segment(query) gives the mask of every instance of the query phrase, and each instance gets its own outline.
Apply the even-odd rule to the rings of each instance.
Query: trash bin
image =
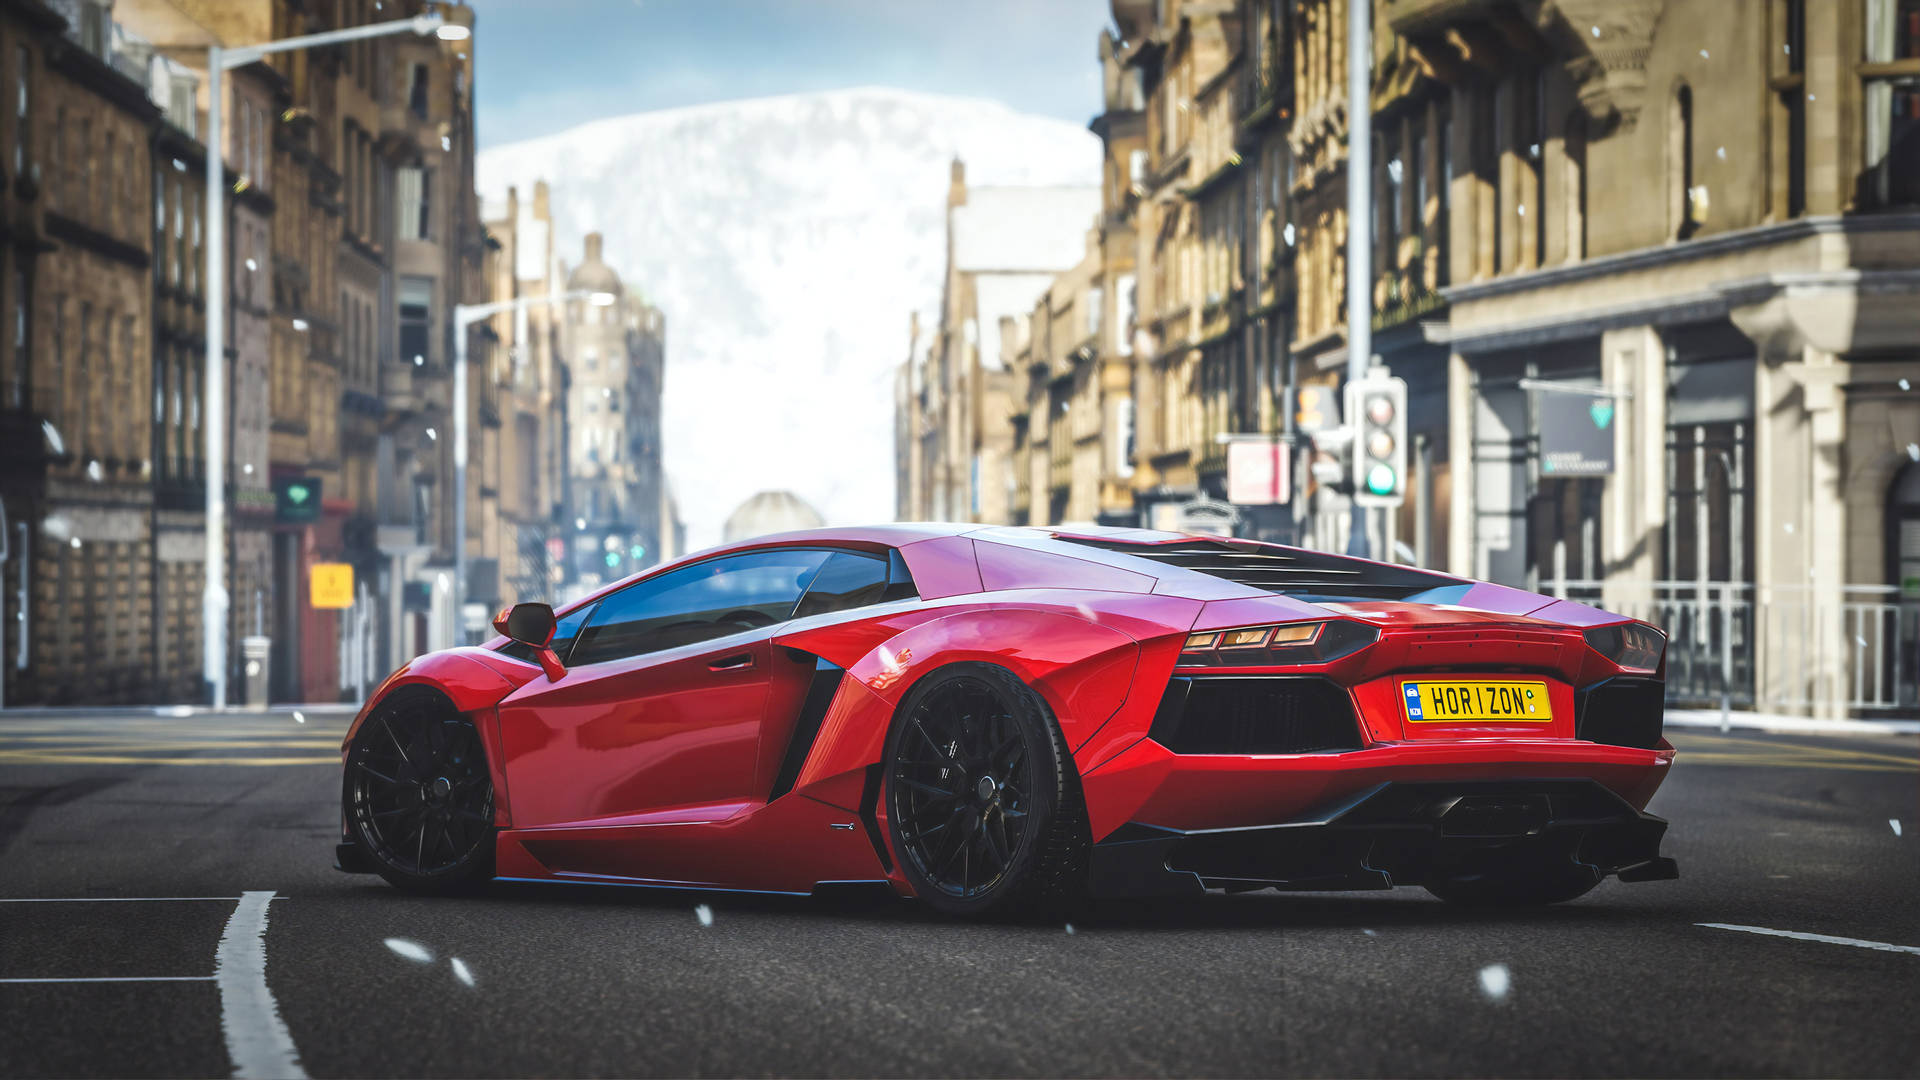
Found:
[[[267,708],[271,638],[264,636],[246,636],[241,640],[241,653],[243,662],[245,706],[252,711],[263,711]]]

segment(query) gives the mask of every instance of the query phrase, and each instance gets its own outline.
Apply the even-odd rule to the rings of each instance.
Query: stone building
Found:
[[[32,610],[45,595],[36,593],[33,581],[69,557],[57,549],[66,539],[49,537],[39,528],[48,511],[47,496],[51,480],[71,471],[61,424],[71,427],[59,369],[46,356],[53,339],[43,324],[43,305],[35,284],[55,245],[45,232],[50,136],[42,105],[53,92],[46,55],[65,27],[61,17],[38,4],[0,4],[0,88],[21,107],[0,110],[0,282],[0,702],[45,699],[56,691],[51,666],[69,664],[69,654],[40,651],[54,643],[54,623]]]
[[[195,700],[201,695],[205,490],[204,429],[198,427],[205,360],[204,246],[197,253],[181,251],[205,202],[203,129],[208,101],[204,51],[224,33],[247,33],[247,26],[201,25],[164,0],[120,0],[112,9],[117,54],[144,77],[148,95],[160,110],[152,138],[153,261],[154,529],[160,540],[156,572],[162,597],[156,634],[166,700]],[[231,72],[226,81],[224,158],[229,176],[227,373],[228,451],[225,480],[228,490],[228,666],[232,700],[239,701],[240,639],[268,632],[273,603],[269,382],[273,280],[270,237],[273,211],[270,125],[286,81],[269,65],[255,64]]]
[[[177,607],[179,574],[163,572],[175,550],[155,535],[151,339],[150,130],[157,113],[141,80],[116,65],[105,8],[68,4],[13,21],[23,32],[8,60],[30,76],[28,139],[41,147],[36,196],[39,231],[26,235],[40,249],[31,261],[31,301],[24,328],[15,313],[13,355],[29,349],[24,396],[43,425],[44,454],[32,501],[18,507],[19,519],[41,526],[21,543],[27,561],[29,662],[13,684],[17,699],[52,701],[147,701],[156,691],[159,666],[173,661],[172,640],[160,640],[199,598],[197,588]],[[36,156],[22,144],[18,169],[30,178]]]
[[[759,492],[745,501],[729,515],[723,527],[722,543],[732,543],[770,534],[816,528],[824,526],[824,520],[816,509],[789,490]]]
[[[905,486],[913,504],[902,508],[902,516],[910,519],[1008,521],[1012,518],[1013,390],[1010,373],[1003,368],[999,330],[1002,317],[1027,313],[1055,275],[1080,263],[1085,256],[1086,230],[1100,212],[1098,187],[968,187],[963,162],[954,161],[951,172],[947,204],[945,267],[939,318],[922,359],[910,360],[902,381],[906,406],[900,440],[918,445],[915,474]]]
[[[1874,715],[1920,707],[1920,352],[1920,0],[1755,0],[1365,0],[1373,16],[1371,221],[1347,222],[1347,0],[1115,0],[1100,55],[1109,100],[1094,130],[1113,131],[1115,94],[1134,80],[1143,106],[1144,151],[1119,198],[1110,138],[1103,219],[1128,221],[1135,237],[1133,519],[1143,525],[1205,526],[1344,549],[1349,501],[1314,475],[1314,429],[1336,424],[1347,361],[1345,274],[1350,234],[1370,244],[1373,360],[1409,383],[1409,494],[1371,542],[1379,555],[1590,599],[1655,620],[1671,630],[1670,695],[1775,710]],[[1008,355],[1051,380],[1024,384],[1028,410],[951,412],[939,334],[902,376],[901,445],[919,454],[907,487],[931,495],[939,472],[1000,441],[1022,448],[1033,520],[1050,519],[1054,430],[1032,407],[1056,408],[1051,369],[1061,300],[1085,274],[1074,268],[1003,329]],[[1292,479],[1277,510],[1221,502],[1219,438],[1266,435],[1287,447]],[[1002,521],[989,505],[924,497],[902,510]]]
[[[661,461],[661,397],[664,381],[665,316],[627,286],[605,261],[599,232],[585,237],[584,260],[565,277],[567,292],[587,294],[563,304],[562,350],[570,365],[568,396],[570,497],[573,516],[569,581],[588,587],[620,577],[660,561],[666,500]]]
[[[1004,317],[999,337],[1010,390],[1013,490],[1009,520],[1015,524],[1094,523],[1108,510],[1131,509],[1130,490],[1102,482],[1114,473],[1109,463],[1124,450],[1125,429],[1112,421],[1122,416],[1131,382],[1114,377],[1113,367],[1126,367],[1117,350],[1105,291],[1104,229],[1098,224],[1087,232],[1085,255],[1079,264],[1057,276],[1024,319]]]
[[[564,438],[568,400],[559,343],[560,314],[555,305],[537,304],[495,316],[492,330],[500,342],[486,380],[500,422],[494,443],[483,454],[489,472],[482,489],[496,492],[482,516],[493,535],[489,546],[501,553],[501,604],[555,598],[562,565],[551,556],[549,541],[564,538],[566,456],[553,443]],[[547,183],[541,180],[525,203],[511,187],[500,204],[487,210],[486,227],[499,252],[491,271],[491,299],[535,300],[560,294]]]
[[[225,482],[229,492],[229,681],[239,701],[239,638],[263,631],[275,640],[271,693],[282,701],[352,698],[392,665],[456,634],[446,577],[451,568],[451,306],[490,295],[479,268],[487,248],[474,197],[471,44],[405,36],[278,54],[227,73],[223,155],[227,168],[228,462],[204,462],[205,141],[207,46],[245,44],[423,13],[425,0],[22,0],[0,10],[0,76],[9,86],[0,126],[6,222],[0,288],[9,333],[0,334],[0,496],[8,542],[0,547],[5,603],[8,653],[10,701],[199,700],[206,483]],[[315,609],[307,597],[308,569],[321,560],[355,564],[359,599],[345,612]],[[275,512],[274,484],[298,481],[321,498],[317,521]],[[473,429],[477,479],[500,447],[483,410]],[[477,367],[496,363],[484,331],[469,352]],[[448,21],[472,25],[469,8],[438,4]],[[471,529],[476,557],[495,555],[483,530]]]
[[[1827,712],[1913,704],[1913,612],[1920,586],[1901,559],[1920,449],[1920,405],[1908,388],[1920,378],[1920,182],[1920,2],[1756,3],[1731,20],[1724,5],[1694,0],[1537,4],[1475,12],[1444,4],[1396,0],[1382,12],[1418,64],[1446,87],[1455,124],[1452,205],[1449,371],[1452,455],[1474,478],[1452,488],[1452,568],[1525,584],[1582,578],[1608,604],[1653,612],[1696,642],[1675,673],[1704,694],[1726,682],[1735,701]],[[1554,418],[1571,413],[1613,433],[1610,469],[1568,474],[1553,450]]]

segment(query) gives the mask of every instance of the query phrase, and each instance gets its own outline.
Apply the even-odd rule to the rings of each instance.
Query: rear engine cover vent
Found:
[[[1171,679],[1149,734],[1156,742],[1179,754],[1260,754],[1305,753],[1361,749],[1362,744],[1350,692],[1324,678],[1285,676],[1203,676]]]
[[[1576,698],[1576,737],[1593,742],[1650,749],[1657,746],[1663,735],[1664,711],[1664,683],[1643,679],[1615,678],[1588,687],[1578,692]]]
[[[1098,548],[1188,570],[1266,591],[1307,600],[1406,600],[1435,589],[1452,586],[1465,587],[1457,579],[1409,567],[1382,564],[1316,551],[1255,542],[1198,539],[1162,544],[1063,536],[1062,541]]]

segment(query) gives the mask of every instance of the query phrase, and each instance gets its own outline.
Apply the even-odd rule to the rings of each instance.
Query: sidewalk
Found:
[[[1823,719],[1734,710],[1727,714],[1728,729],[1755,730],[1784,734],[1838,735],[1905,735],[1920,734],[1920,721],[1899,719],[1873,720],[1851,719]],[[1722,713],[1716,709],[1667,709],[1664,714],[1667,728],[1721,729]]]
[[[359,711],[360,703],[273,704],[261,710],[235,705],[219,711],[207,706],[187,705],[132,706],[122,705],[45,707],[37,706],[0,708],[0,721],[11,719],[39,719],[69,717],[133,718],[140,717],[191,718],[226,716],[247,717],[270,716],[291,716],[297,712],[311,717],[351,716]]]

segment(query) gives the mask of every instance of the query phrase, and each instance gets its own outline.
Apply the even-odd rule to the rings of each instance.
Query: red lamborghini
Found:
[[[421,656],[386,679],[354,721],[344,745],[342,870],[377,873],[399,887],[437,892],[496,878],[806,893],[828,883],[879,882],[956,915],[1056,911],[1087,895],[1423,887],[1446,900],[1481,904],[1545,904],[1582,895],[1608,876],[1635,882],[1678,875],[1659,847],[1667,823],[1643,812],[1675,753],[1662,736],[1665,637],[1655,628],[1579,604],[1412,568],[1254,542],[1138,530],[1017,528],[912,524],[788,533],[706,551],[611,585],[560,612],[526,602],[500,614],[494,641]]]

